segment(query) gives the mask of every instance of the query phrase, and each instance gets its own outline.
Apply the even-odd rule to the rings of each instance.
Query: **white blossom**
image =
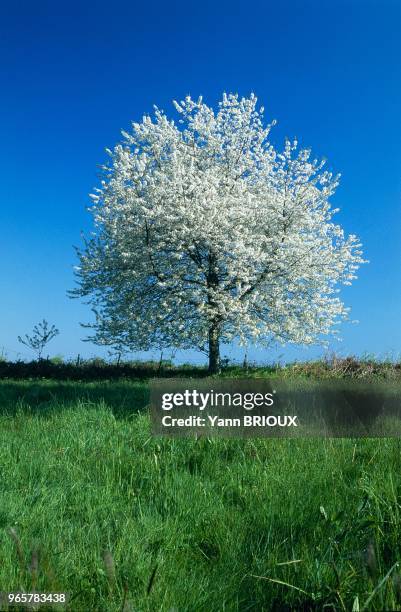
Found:
[[[218,351],[219,342],[272,342],[315,343],[348,317],[348,310],[338,297],[337,284],[349,285],[356,277],[355,272],[363,261],[358,239],[353,234],[346,238],[342,229],[331,221],[337,210],[332,208],[330,201],[340,178],[323,169],[324,163],[312,158],[310,149],[299,149],[297,141],[285,140],[283,151],[277,151],[268,140],[272,124],[265,126],[255,95],[245,98],[225,93],[216,111],[188,95],[183,102],[173,102],[180,118],[176,123],[155,107],[154,117],[144,116],[111,152],[100,187],[91,195],[95,232],[79,253],[78,287],[72,294],[88,297],[96,315],[94,341],[103,343],[123,345],[135,350],[169,346]]]

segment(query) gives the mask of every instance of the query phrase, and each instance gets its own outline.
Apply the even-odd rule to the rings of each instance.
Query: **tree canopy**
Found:
[[[93,233],[78,252],[79,264],[76,270],[79,285],[72,293],[76,296],[85,296],[95,312],[93,341],[102,344],[123,346],[133,350],[145,350],[158,347],[197,348],[208,353],[211,372],[219,369],[219,344],[238,340],[243,343],[316,343],[328,334],[335,333],[337,324],[349,315],[338,294],[340,285],[350,285],[363,258],[356,235],[345,236],[343,230],[331,220],[337,210],[332,208],[330,200],[340,180],[324,168],[324,162],[312,158],[310,149],[299,148],[296,141],[287,140],[279,151],[268,140],[273,123],[266,125],[254,94],[246,98],[224,94],[216,110],[190,96],[175,104],[177,122],[155,107],[154,116],[144,116],[112,151],[100,185],[92,196]]]

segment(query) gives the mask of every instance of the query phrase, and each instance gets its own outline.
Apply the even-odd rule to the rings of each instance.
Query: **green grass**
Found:
[[[363,610],[401,609],[401,577],[396,563],[401,561],[400,515],[401,481],[401,442],[397,439],[342,440],[184,439],[152,438],[147,410],[148,390],[146,382],[80,383],[1,381],[0,386],[0,590],[69,591],[71,599],[69,611],[148,611],[323,610]]]

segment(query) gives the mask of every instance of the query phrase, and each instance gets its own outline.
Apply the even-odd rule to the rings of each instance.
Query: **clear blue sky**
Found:
[[[29,331],[43,316],[60,328],[62,334],[49,346],[49,353],[67,356],[103,354],[101,349],[81,341],[84,333],[78,322],[90,320],[90,308],[66,297],[66,291],[73,286],[74,244],[80,244],[80,230],[88,231],[90,218],[84,207],[89,203],[87,195],[98,182],[98,165],[105,161],[104,147],[112,147],[120,138],[120,131],[157,105],[170,113],[172,98],[202,94],[207,102],[215,103],[223,91],[246,95],[254,91],[266,109],[266,118],[279,120],[271,139],[279,144],[285,136],[296,137],[317,155],[327,157],[331,168],[342,173],[342,182],[333,203],[342,209],[337,219],[347,231],[360,235],[370,264],[361,269],[359,281],[342,293],[359,325],[346,324],[342,328],[343,343],[331,345],[343,353],[401,354],[401,3],[397,0],[348,0],[232,2],[115,2],[9,2],[2,5],[0,25],[1,97],[0,265],[1,269],[0,344],[12,358],[29,354],[17,341],[17,335]],[[255,351],[252,356],[265,360],[282,353],[285,357],[311,358],[322,350]]]

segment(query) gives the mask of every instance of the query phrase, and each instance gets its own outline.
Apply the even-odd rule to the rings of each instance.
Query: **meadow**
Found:
[[[172,439],[151,437],[148,409],[149,393],[147,380],[60,381],[43,379],[15,380],[8,378],[0,381],[0,590],[69,592],[68,610],[116,612],[192,611],[401,610],[401,540],[400,536],[401,484],[401,443],[399,439]]]

